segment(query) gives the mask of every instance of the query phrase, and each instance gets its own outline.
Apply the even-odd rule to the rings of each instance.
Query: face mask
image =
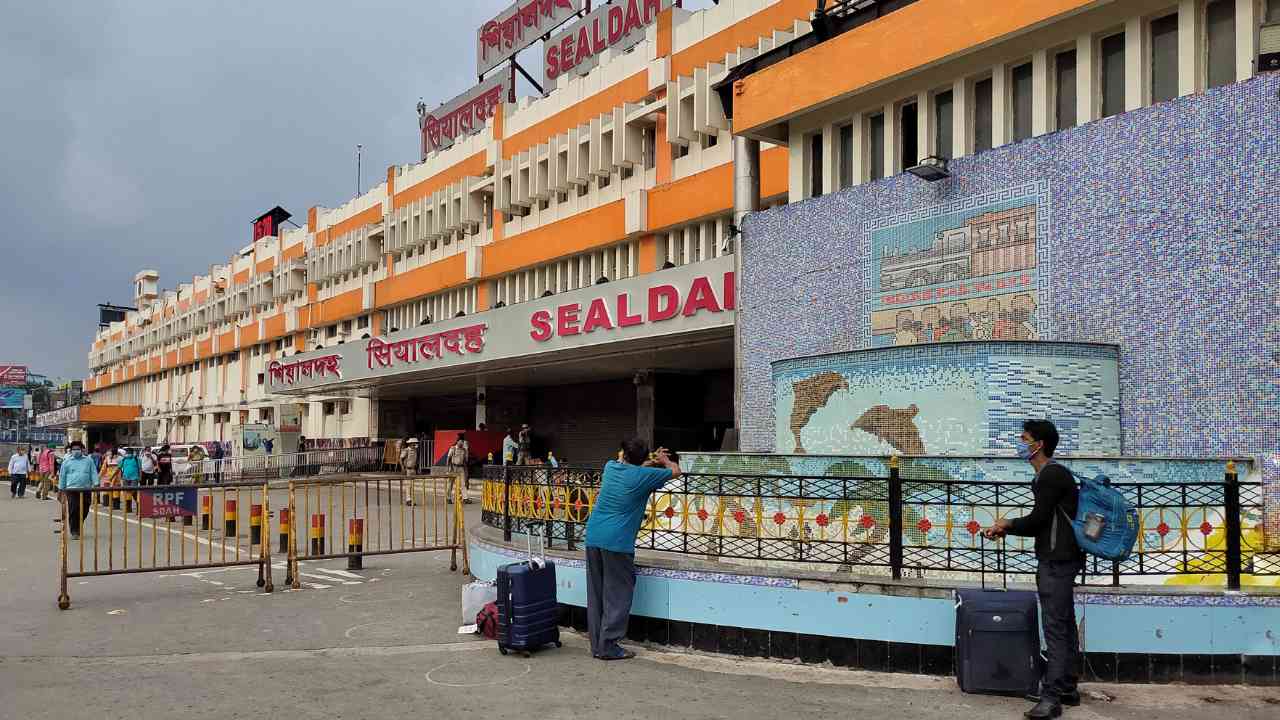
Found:
[[[79,449],[72,449],[72,456],[75,458],[81,458],[84,454],[83,450]]]
[[[1031,459],[1034,455],[1036,453],[1030,449],[1030,444],[1020,438],[1015,441],[1017,450],[1017,454],[1020,459],[1027,460]]]

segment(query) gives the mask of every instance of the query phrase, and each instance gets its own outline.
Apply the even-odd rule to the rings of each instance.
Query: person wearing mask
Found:
[[[515,438],[513,430],[508,426],[503,442],[502,451],[503,465],[510,465],[515,464],[517,459],[518,443]]]
[[[524,465],[530,464],[531,454],[531,446],[532,440],[530,426],[525,422],[517,436],[517,465]]]
[[[83,442],[75,441],[71,443],[70,456],[65,459],[59,471],[59,481],[58,486],[60,490],[78,490],[98,487],[100,483],[98,470],[91,456],[86,456]],[[64,494],[67,505],[67,522],[71,539],[79,539],[82,522],[89,513],[92,503],[91,493],[77,492],[68,492]]]
[[[118,465],[120,474],[124,485],[128,487],[135,487],[140,484],[142,475],[141,464],[139,459],[132,448],[123,448],[124,455],[120,460]]]
[[[196,444],[190,448],[188,457],[190,470],[193,478],[194,484],[204,484],[205,476],[207,454],[203,446]]]
[[[37,459],[37,465],[40,476],[40,480],[36,495],[37,499],[48,500],[50,488],[55,484],[56,460],[53,443],[42,449]]]
[[[171,485],[173,482],[173,459],[169,444],[163,444],[157,456],[157,484],[162,485]]]
[[[1054,718],[1062,714],[1063,705],[1078,706],[1080,702],[1076,670],[1079,654],[1079,640],[1074,604],[1074,580],[1083,568],[1085,558],[1076,540],[1071,519],[1077,515],[1079,495],[1072,473],[1053,459],[1060,435],[1054,424],[1047,420],[1026,420],[1017,442],[1018,456],[1029,463],[1036,472],[1031,486],[1035,505],[1029,515],[1012,519],[998,518],[993,525],[983,531],[984,538],[995,539],[1009,535],[1035,538],[1034,544],[1037,561],[1036,581],[1045,649],[1046,664],[1039,701],[1023,715],[1032,720]]]
[[[649,496],[682,473],[680,466],[670,458],[666,448],[659,448],[651,462],[645,442],[637,437],[621,443],[620,460],[609,461],[605,466],[599,494],[589,517],[586,529],[587,599],[588,628],[593,657],[604,660],[622,660],[634,657],[634,653],[617,644],[626,635],[635,587],[634,559],[636,536],[642,521]]]
[[[102,451],[103,446],[100,442],[89,455],[94,462],[96,471],[101,472],[101,470],[104,454]]]
[[[156,475],[158,471],[158,461],[155,453],[151,448],[147,447],[142,449],[140,458],[140,462],[143,486],[150,486],[155,484]]]
[[[24,498],[27,477],[30,472],[30,462],[27,452],[27,448],[20,445],[11,457],[8,464],[8,471],[10,478],[11,499]]]

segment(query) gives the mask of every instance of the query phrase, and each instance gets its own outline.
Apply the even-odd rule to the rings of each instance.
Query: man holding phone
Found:
[[[605,465],[601,487],[586,526],[587,602],[588,627],[593,657],[604,660],[622,660],[634,657],[634,652],[622,648],[618,643],[626,634],[635,586],[634,558],[636,538],[650,494],[682,474],[681,468],[665,448],[659,448],[650,460],[648,446],[638,437],[622,442],[618,460],[610,461]]]
[[[990,540],[1008,535],[1034,537],[1037,562],[1037,585],[1043,634],[1045,639],[1047,663],[1039,702],[1024,715],[1032,720],[1059,717],[1063,705],[1076,706],[1080,704],[1075,668],[1079,651],[1078,634],[1074,606],[1074,579],[1083,569],[1084,556],[1076,541],[1071,522],[1077,511],[1079,495],[1072,473],[1052,459],[1060,437],[1053,423],[1047,420],[1026,420],[1017,443],[1019,457],[1029,462],[1036,472],[1032,485],[1034,504],[1031,514],[1015,519],[1000,518],[982,534]]]

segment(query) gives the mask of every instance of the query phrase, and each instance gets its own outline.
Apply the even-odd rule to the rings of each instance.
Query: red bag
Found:
[[[477,632],[486,638],[496,640],[498,635],[498,623],[499,617],[496,602],[488,602],[481,610],[476,617]]]

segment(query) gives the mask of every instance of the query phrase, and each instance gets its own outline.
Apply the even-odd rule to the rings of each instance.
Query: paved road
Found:
[[[732,718],[848,716],[870,712],[881,718],[1018,717],[1026,703],[1016,700],[961,695],[950,680],[859,672],[645,650],[633,662],[605,663],[589,658],[582,638],[567,634],[565,647],[527,659],[499,656],[490,643],[457,634],[459,588],[467,579],[450,571],[448,554],[412,554],[367,559],[364,571],[347,572],[344,560],[310,562],[302,567],[307,585],[299,591],[283,591],[282,571],[276,570],[277,592],[268,595],[255,588],[256,568],[237,568],[72,580],[72,609],[57,611],[55,504],[29,500],[0,504],[0,719],[168,717],[189,710],[206,719],[286,716],[292,718],[508,717],[569,718]],[[1148,718],[1210,713],[1238,720],[1277,717],[1280,690],[1097,686],[1116,698],[1113,702],[1091,699],[1068,718]],[[478,522],[478,506],[471,505],[468,522]]]

